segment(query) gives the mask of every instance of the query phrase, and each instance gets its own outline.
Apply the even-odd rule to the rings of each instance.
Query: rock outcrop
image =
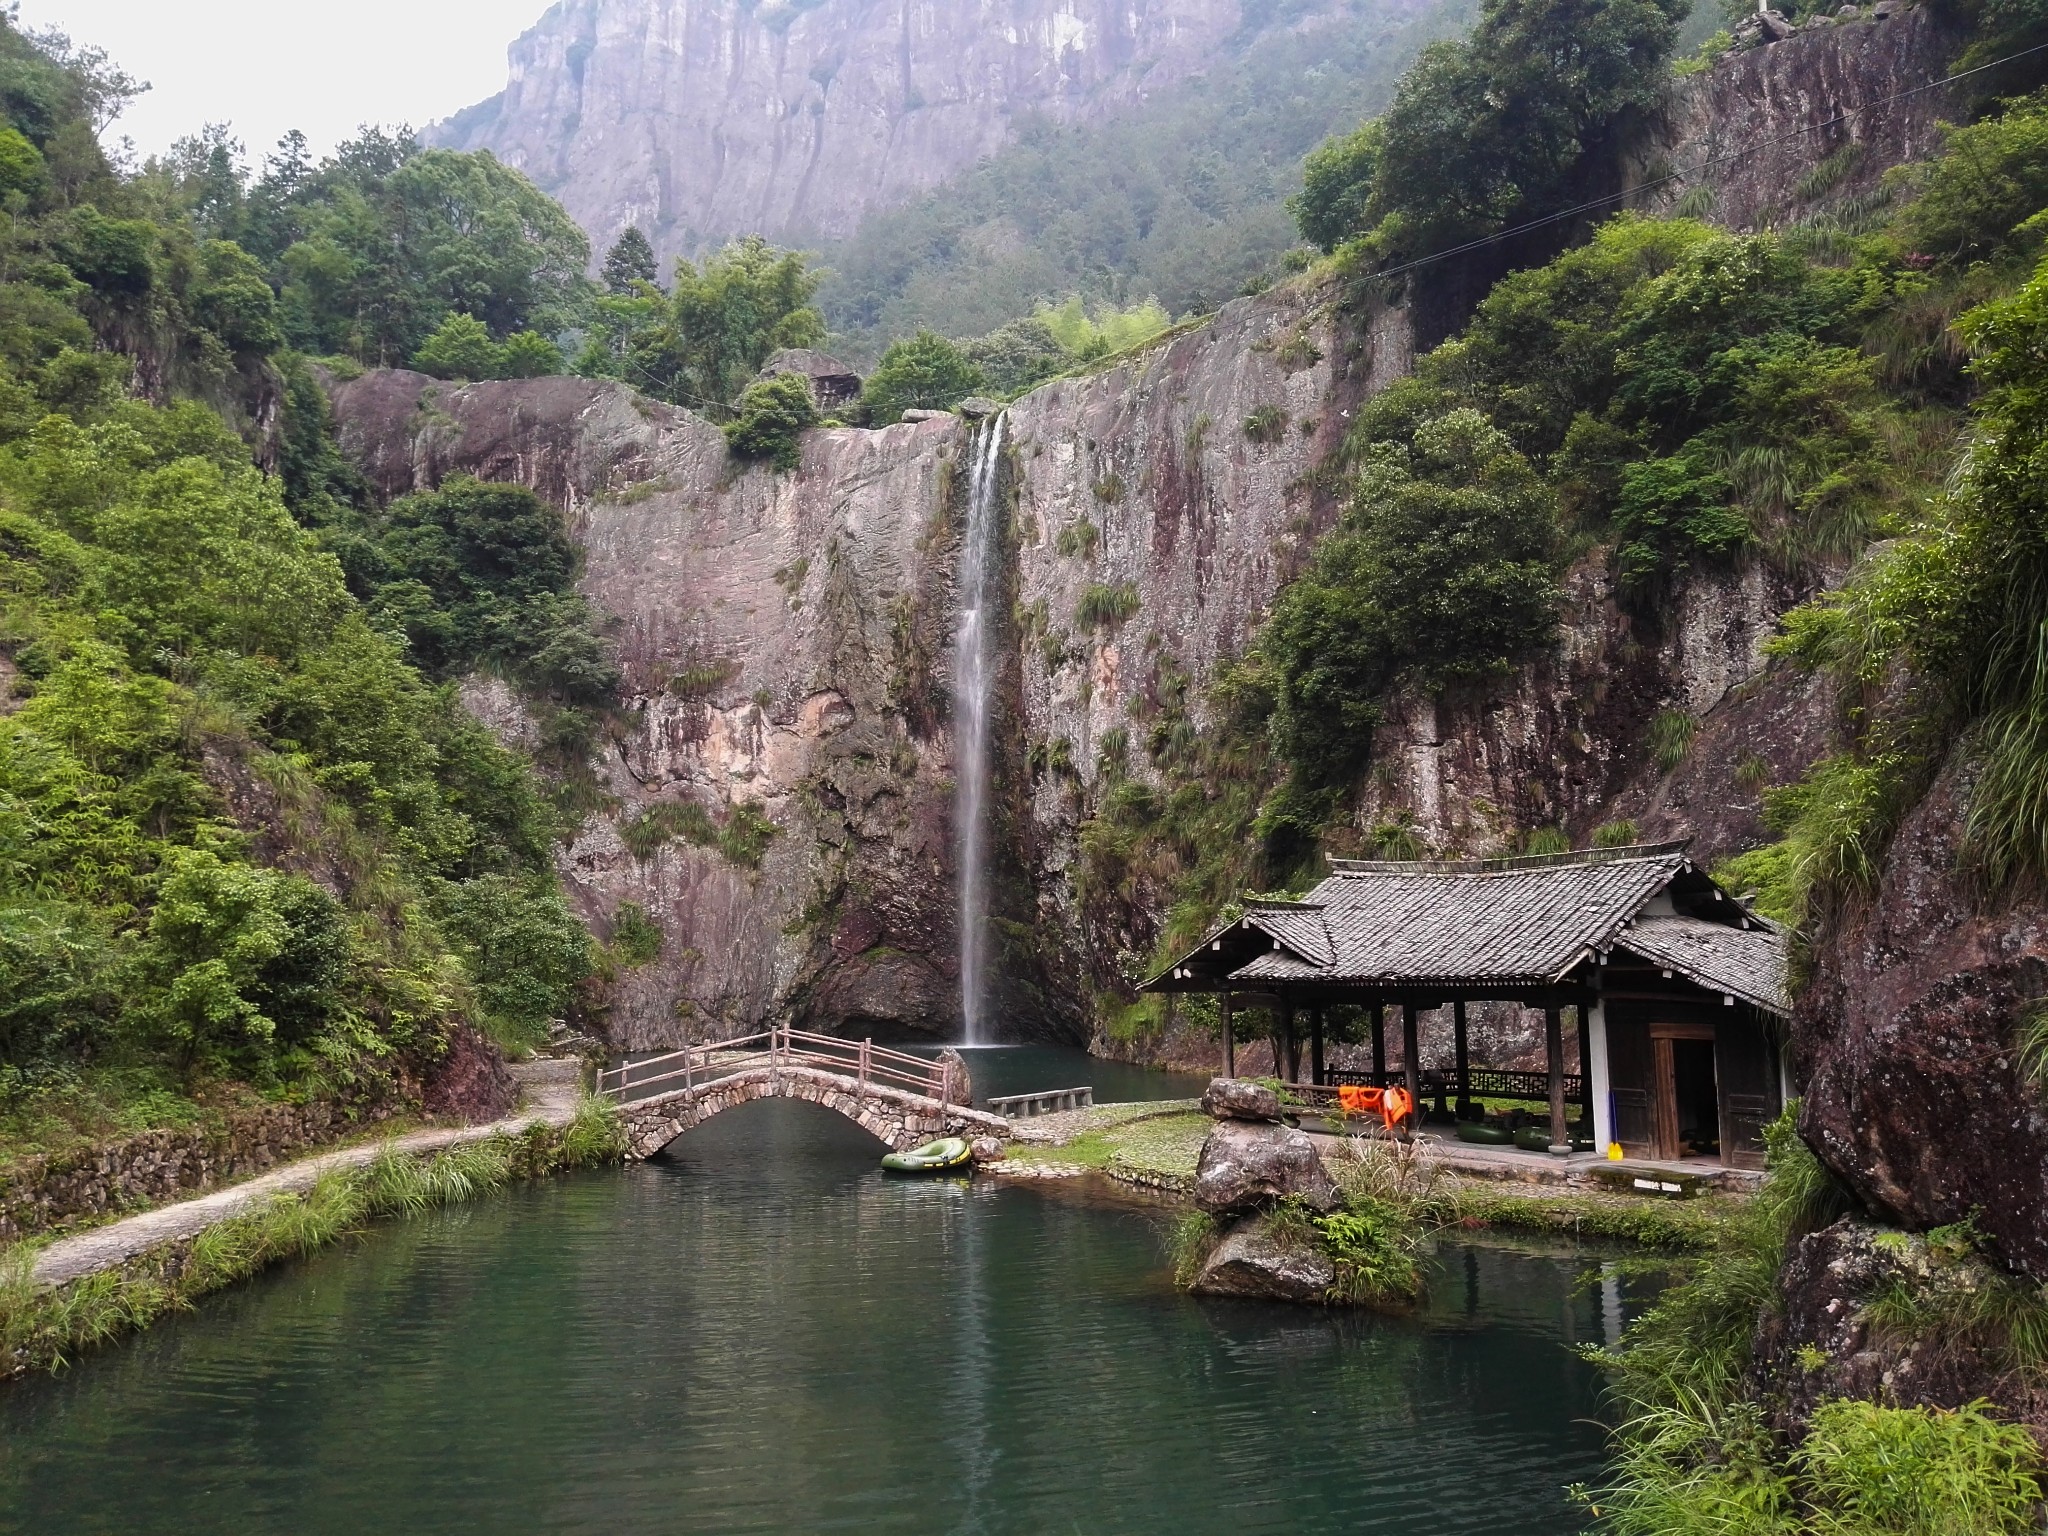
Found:
[[[1281,1119],[1282,1109],[1277,1091],[1263,1084],[1242,1079],[1214,1078],[1201,1099],[1202,1110],[1217,1119],[1235,1119],[1259,1122],[1277,1122]]]
[[[2015,1035],[2021,1014],[2048,993],[2048,908],[2031,895],[1987,907],[1958,864],[1969,781],[1953,764],[1901,825],[1869,901],[1827,920],[1814,945],[1812,982],[1799,998],[1795,1035],[1803,1137],[1872,1213],[1921,1231],[1973,1217],[2002,1260],[2041,1283],[2048,1277],[2048,1098],[2025,1078]]]
[[[1843,1396],[1907,1407],[1954,1409],[1986,1396],[2000,1411],[2048,1438],[2048,1395],[2011,1361],[1991,1330],[1957,1326],[1961,1318],[1995,1316],[1998,1309],[1980,1305],[1983,1292],[2012,1283],[1966,1252],[1946,1252],[1924,1236],[1887,1231],[1862,1220],[1847,1218],[1796,1241],[1782,1277],[1785,1309],[1767,1316],[1756,1336],[1753,1367],[1757,1386],[1773,1407],[1779,1431],[1797,1438],[1820,1403]],[[1918,1327],[1900,1324],[1896,1302],[1903,1296],[1928,1319]],[[1876,1303],[1895,1302],[1889,1323]]]
[[[1313,1305],[1326,1302],[1337,1277],[1333,1262],[1317,1248],[1277,1242],[1261,1222],[1244,1222],[1225,1234],[1207,1258],[1189,1288],[1196,1295],[1286,1301]]]
[[[1238,0],[1017,0],[1005,5],[944,0],[563,0],[512,46],[507,90],[428,131],[429,141],[460,149],[489,149],[559,198],[601,250],[629,224],[637,223],[663,256],[695,252],[730,237],[758,233],[777,240],[848,236],[866,213],[902,204],[1007,145],[1027,121],[1099,122],[1202,70],[1261,29],[1262,19]],[[1294,27],[1367,24],[1353,5],[1311,0],[1276,23]],[[1426,8],[1406,0],[1386,0],[1379,13],[1400,17]]]
[[[1284,1199],[1297,1200],[1315,1210],[1327,1212],[1338,1204],[1338,1193],[1310,1137],[1288,1126],[1229,1119],[1220,1121],[1204,1141],[1197,1163],[1194,1200],[1198,1208],[1213,1215],[1243,1215],[1264,1210]]]

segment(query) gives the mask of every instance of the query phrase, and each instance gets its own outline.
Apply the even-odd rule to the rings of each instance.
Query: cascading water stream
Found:
[[[985,1044],[983,1009],[986,968],[986,804],[988,787],[991,698],[994,685],[993,610],[998,584],[999,509],[997,492],[1005,417],[999,414],[983,426],[974,447],[970,470],[967,525],[961,545],[959,583],[961,617],[957,636],[953,708],[956,737],[956,807],[959,860],[959,908],[960,978],[965,1044]]]

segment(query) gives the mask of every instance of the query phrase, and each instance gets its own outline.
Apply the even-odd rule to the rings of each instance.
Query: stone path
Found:
[[[196,1236],[207,1228],[261,1204],[281,1193],[303,1193],[329,1172],[368,1165],[389,1146],[408,1153],[424,1153],[524,1131],[538,1124],[560,1126],[573,1119],[582,1091],[582,1065],[574,1061],[544,1060],[512,1066],[522,1088],[522,1105],[511,1117],[471,1127],[424,1130],[301,1159],[229,1188],[159,1208],[53,1242],[38,1254],[32,1275],[36,1283],[55,1287],[120,1265],[155,1246]]]

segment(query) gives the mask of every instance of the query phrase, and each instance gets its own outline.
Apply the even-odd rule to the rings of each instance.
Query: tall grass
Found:
[[[84,1351],[138,1329],[278,1262],[300,1257],[343,1238],[373,1218],[408,1215],[481,1197],[516,1179],[615,1160],[624,1153],[623,1133],[614,1110],[606,1102],[587,1097],[567,1126],[536,1126],[520,1137],[496,1136],[417,1159],[389,1146],[364,1167],[329,1173],[303,1194],[280,1194],[259,1208],[214,1224],[189,1241],[151,1249],[120,1268],[102,1271],[60,1287],[41,1287],[33,1279],[35,1251],[23,1246],[0,1261],[0,1378],[30,1370],[59,1370]]]

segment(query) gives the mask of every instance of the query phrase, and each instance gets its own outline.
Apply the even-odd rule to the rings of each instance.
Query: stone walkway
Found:
[[[32,1278],[40,1285],[58,1286],[119,1265],[158,1245],[190,1238],[281,1193],[303,1193],[329,1172],[368,1165],[389,1146],[408,1153],[428,1153],[501,1135],[517,1135],[538,1124],[561,1126],[573,1119],[582,1091],[582,1066],[576,1061],[542,1060],[511,1067],[522,1087],[522,1104],[515,1114],[499,1121],[468,1127],[416,1131],[387,1141],[374,1141],[292,1162],[243,1183],[136,1215],[55,1241],[37,1255]]]

